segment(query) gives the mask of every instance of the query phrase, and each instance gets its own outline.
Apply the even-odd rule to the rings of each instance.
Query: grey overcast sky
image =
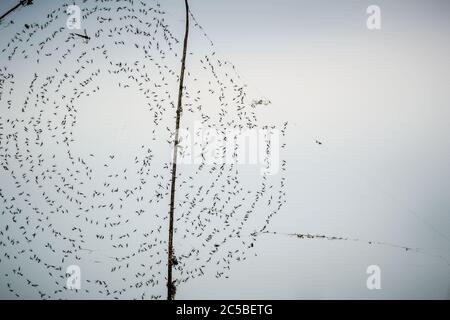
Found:
[[[233,63],[253,96],[269,99],[272,103],[259,114],[261,121],[269,123],[289,122],[284,157],[288,162],[286,203],[270,223],[268,230],[280,233],[306,233],[362,239],[364,241],[332,241],[265,234],[257,238],[255,251],[243,262],[233,264],[227,278],[218,279],[211,274],[191,280],[179,286],[176,298],[187,299],[245,298],[250,299],[450,299],[450,61],[450,2],[417,0],[341,1],[191,0],[191,10],[212,41],[217,54]],[[34,0],[35,4],[11,15],[12,25],[5,19],[0,26],[0,48],[27,22],[40,20],[42,15],[54,9],[56,0]],[[182,1],[164,0],[160,5],[165,9],[178,39],[182,38],[184,19]],[[366,8],[374,3],[381,8],[381,30],[368,30]],[[381,290],[368,290],[366,268],[377,264],[381,269]],[[204,50],[209,43],[193,37],[188,50],[195,52]],[[368,245],[365,241],[374,241],[421,249],[410,251],[387,245]],[[1,13],[17,1],[3,0],[0,4]],[[94,127],[95,118],[86,113],[84,119]],[[11,298],[4,287],[0,287],[0,296]],[[0,55],[0,67],[9,63],[4,55]],[[5,192],[11,186],[4,182],[0,187]],[[118,120],[124,116],[119,113],[111,118]],[[138,123],[135,127],[144,128],[146,123]],[[7,106],[3,100],[0,115]],[[119,142],[111,140],[112,147]],[[81,8],[83,2],[75,1]]]

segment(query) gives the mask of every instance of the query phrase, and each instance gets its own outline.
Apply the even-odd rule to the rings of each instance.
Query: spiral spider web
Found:
[[[170,196],[171,157],[181,44],[175,35],[182,34],[170,26],[177,25],[157,1],[85,1],[82,5],[83,26],[92,39],[85,41],[66,27],[68,1],[36,21],[20,28],[2,46],[0,76],[0,198],[2,203],[0,216],[1,278],[8,288],[7,297],[58,299],[63,298],[131,298],[156,299],[164,297],[166,288],[168,208]],[[177,177],[174,240],[176,263],[174,277],[179,285],[199,276],[224,277],[236,262],[245,260],[254,251],[255,233],[263,231],[285,202],[285,180],[286,162],[280,159],[280,172],[272,175],[256,166],[240,165],[236,160],[242,131],[260,130],[264,165],[270,166],[271,130],[278,130],[284,136],[287,124],[279,126],[268,125],[258,119],[258,109],[232,64],[218,58],[213,45],[196,22],[191,31],[192,46],[188,57],[183,105],[182,128],[192,128],[199,124],[208,131],[194,132],[182,140],[181,158],[195,160],[180,163]],[[66,269],[71,264],[81,268],[82,287],[77,290],[68,290]],[[212,139],[216,143],[235,142],[231,150],[227,146],[211,151]],[[226,154],[231,154],[232,163],[220,162]]]

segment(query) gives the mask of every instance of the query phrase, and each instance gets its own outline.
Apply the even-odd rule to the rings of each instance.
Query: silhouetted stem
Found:
[[[184,37],[183,52],[180,75],[179,86],[178,99],[176,115],[175,135],[174,142],[172,168],[171,190],[171,194],[169,214],[169,228],[168,251],[168,264],[167,293],[167,300],[173,300],[174,298],[176,289],[174,281],[172,279],[172,273],[174,256],[173,253],[173,236],[174,214],[175,194],[176,186],[177,161],[179,138],[180,119],[182,111],[182,101],[184,81],[185,66],[189,31],[189,7],[188,0],[185,0],[186,18],[185,35]]]

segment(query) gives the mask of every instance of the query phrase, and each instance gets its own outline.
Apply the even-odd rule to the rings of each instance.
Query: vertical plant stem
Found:
[[[175,204],[176,182],[178,148],[179,142],[179,132],[182,109],[182,101],[184,82],[185,67],[189,29],[189,7],[188,0],[185,0],[186,20],[185,33],[183,47],[183,53],[180,74],[178,98],[176,116],[175,135],[173,149],[172,175],[171,182],[171,194],[169,214],[169,227],[168,250],[168,266],[167,289],[167,300],[172,300],[174,299],[176,287],[172,279],[173,261],[174,261],[173,248],[174,208]]]

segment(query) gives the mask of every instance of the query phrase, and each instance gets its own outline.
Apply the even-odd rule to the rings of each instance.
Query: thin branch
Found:
[[[176,114],[175,137],[174,141],[172,169],[171,190],[171,194],[169,216],[169,228],[168,251],[168,259],[167,300],[174,300],[176,289],[175,283],[172,279],[172,273],[174,260],[173,247],[173,236],[174,214],[176,176],[177,170],[177,160],[179,140],[179,135],[180,121],[182,110],[182,100],[184,81],[185,67],[189,29],[189,7],[188,0],[185,0],[186,16],[185,37],[184,35],[183,53],[181,66],[179,87],[177,109]]]
[[[7,16],[11,13],[17,9],[22,6],[27,6],[33,4],[32,0],[21,0],[17,5],[12,8],[2,15],[0,17],[0,22]]]

